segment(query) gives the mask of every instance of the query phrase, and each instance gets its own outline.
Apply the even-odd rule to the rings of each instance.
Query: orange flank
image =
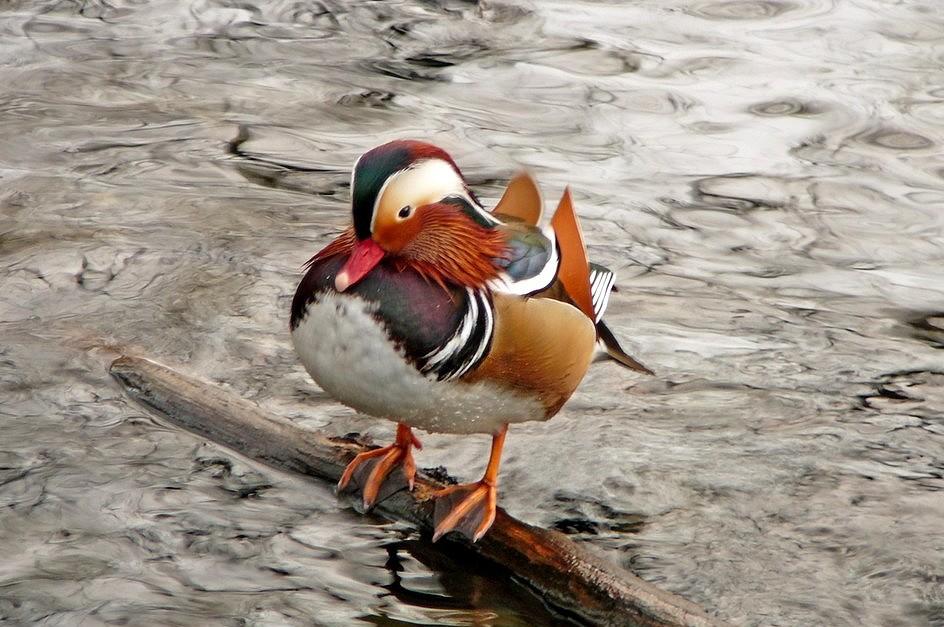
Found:
[[[593,355],[596,337],[593,322],[572,306],[563,302],[544,298],[523,299],[496,293],[493,297],[495,312],[495,330],[491,350],[478,368],[464,378],[470,382],[488,380],[528,397],[536,397],[544,408],[548,417],[554,415],[572,394],[585,374]]]

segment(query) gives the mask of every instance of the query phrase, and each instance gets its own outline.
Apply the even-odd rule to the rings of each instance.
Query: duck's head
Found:
[[[358,282],[385,257],[394,256],[433,278],[459,280],[475,283],[486,281],[480,275],[493,273],[491,259],[502,251],[501,236],[492,227],[497,223],[478,203],[453,159],[443,150],[429,143],[409,140],[397,140],[374,148],[362,155],[355,164],[351,182],[353,225],[356,242],[349,258],[335,278],[336,289],[341,292]]]

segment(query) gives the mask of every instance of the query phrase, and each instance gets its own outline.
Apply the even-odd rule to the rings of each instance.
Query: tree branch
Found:
[[[460,544],[503,568],[543,596],[548,603],[579,620],[595,625],[699,627],[723,624],[709,617],[702,609],[680,597],[660,589],[622,569],[601,560],[560,533],[528,525],[499,510],[493,528],[474,546],[461,539],[445,538],[437,544]],[[288,421],[268,416],[255,405],[220,388],[189,377],[151,361],[123,355],[112,363],[110,371],[133,398],[175,424],[246,456],[272,466],[336,484],[347,463],[365,448],[353,442],[329,438],[320,432],[301,428]],[[381,502],[375,510],[386,518],[414,523],[428,538],[432,529],[432,505],[429,494],[443,485],[419,473],[414,492],[400,491]]]

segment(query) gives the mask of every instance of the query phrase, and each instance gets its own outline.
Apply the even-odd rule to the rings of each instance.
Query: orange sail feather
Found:
[[[555,214],[552,219],[551,224],[560,245],[561,263],[558,276],[567,293],[580,310],[592,320],[595,318],[589,280],[589,264],[582,232],[572,202],[569,186],[564,191]]]
[[[527,172],[521,172],[511,179],[501,199],[494,209],[494,213],[499,216],[516,218],[529,225],[536,226],[540,222],[543,211],[543,201],[537,184],[533,177]]]

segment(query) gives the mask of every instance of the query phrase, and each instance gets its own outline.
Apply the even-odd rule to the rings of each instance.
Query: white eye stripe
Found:
[[[436,202],[450,196],[460,197],[467,201],[475,210],[483,220],[491,224],[498,224],[497,220],[474,199],[461,176],[450,163],[441,159],[434,158],[417,161],[402,169],[391,174],[381,187],[375,199],[370,222],[370,228],[372,232],[375,228],[381,201],[389,191],[391,196],[387,201],[392,203],[398,201],[400,206],[409,205],[414,212],[419,205]]]
[[[403,173],[409,170],[409,167],[396,172],[386,179],[378,192],[373,205],[370,226],[371,233],[374,231],[380,203],[389,185]]]

